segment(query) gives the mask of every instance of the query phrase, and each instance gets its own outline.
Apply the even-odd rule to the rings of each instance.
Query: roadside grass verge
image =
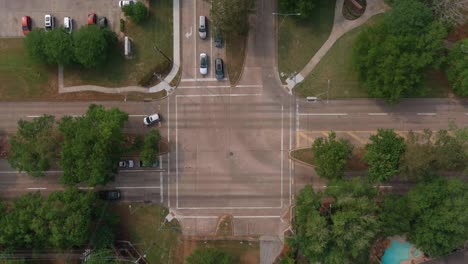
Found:
[[[314,12],[310,17],[302,19],[292,16],[285,17],[281,16],[277,16],[278,26],[278,64],[280,76],[283,81],[293,72],[299,72],[308,62],[320,48],[330,35],[333,26],[335,6],[336,1],[324,0],[318,0]],[[280,10],[279,13],[285,13]]]
[[[234,35],[232,36],[226,36],[226,68],[229,78],[231,85],[235,85],[239,80],[241,76],[244,64],[246,54],[247,42],[247,35],[243,36]]]
[[[167,56],[172,59],[173,51],[173,20],[172,13],[173,5],[172,0],[150,0],[150,14],[147,20],[141,25],[133,24],[128,18],[125,24],[125,32],[133,41],[133,47],[134,57],[128,60],[124,58],[123,51],[123,43],[119,42],[118,46],[113,48],[108,60],[104,65],[97,69],[86,69],[76,66],[64,67],[64,86],[89,85],[96,85],[108,87],[120,87],[124,86],[137,85],[140,80],[160,66],[168,63],[167,59],[160,53],[154,49],[155,44]],[[167,72],[162,72],[162,74],[167,74]]]
[[[294,93],[299,97],[316,96],[321,97],[322,99],[326,98],[328,80],[330,80],[329,99],[366,98],[370,97],[367,92],[365,87],[359,82],[358,75],[352,63],[352,48],[359,34],[366,28],[382,21],[384,15],[378,15],[373,17],[363,25],[350,31],[337,40],[337,41],[305,80],[294,89]],[[440,97],[447,97],[450,91],[450,86],[443,72],[439,70],[429,70],[426,74],[425,79],[422,85],[424,88],[420,94],[415,94],[407,97],[425,97],[429,98]]]
[[[22,38],[9,38],[0,40],[0,100],[19,100],[39,98],[46,95],[51,94],[57,90],[57,68],[54,66],[49,66],[37,63],[28,56],[24,48]]]
[[[118,239],[131,241],[134,246],[139,250],[140,254],[146,254],[147,263],[174,263],[180,232],[180,228],[178,224],[166,223],[161,227],[168,212],[168,209],[158,205],[132,204],[119,203],[112,206],[112,210],[117,213],[120,218],[119,234],[117,236]]]

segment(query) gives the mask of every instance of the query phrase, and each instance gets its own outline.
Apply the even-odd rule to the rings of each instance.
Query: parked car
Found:
[[[72,32],[73,28],[73,21],[71,17],[64,17],[64,26],[65,30],[69,32],[70,33]]]
[[[217,32],[215,34],[215,38],[214,43],[215,41],[215,46],[218,48],[222,48],[223,44],[223,39],[221,33]]]
[[[200,56],[200,74],[205,75],[208,73],[208,58],[206,53],[201,53]]]
[[[97,15],[94,13],[89,13],[88,16],[88,25],[96,24],[97,20]]]
[[[46,14],[45,17],[45,28],[46,30],[50,30],[54,28],[54,22],[55,20],[53,16],[49,14]]]
[[[31,30],[31,20],[30,16],[23,16],[22,19],[22,30],[24,35],[27,35]]]
[[[144,124],[147,126],[148,126],[154,123],[161,121],[161,117],[160,114],[156,113],[145,117],[143,120]]]
[[[133,0],[130,0],[126,1],[119,1],[119,7],[127,6],[131,4],[133,4],[136,2]]]
[[[204,16],[200,16],[199,19],[199,35],[201,39],[205,39],[207,35],[207,24],[206,17]]]
[[[119,168],[133,168],[134,166],[134,161],[132,160],[122,160],[120,161],[119,162]]]
[[[99,197],[104,200],[114,201],[116,200],[120,200],[121,196],[121,192],[118,190],[101,190],[103,191],[99,191]]]
[[[216,79],[219,80],[223,80],[224,78],[224,64],[222,59],[221,58],[217,58],[215,61],[215,71]]]
[[[101,17],[98,22],[98,25],[101,27],[107,27],[108,23],[107,18],[105,17]]]
[[[142,163],[144,162],[140,160],[139,163],[140,167],[145,168],[145,167],[152,168],[159,168],[159,162],[157,159],[156,162],[150,165],[146,166]]]

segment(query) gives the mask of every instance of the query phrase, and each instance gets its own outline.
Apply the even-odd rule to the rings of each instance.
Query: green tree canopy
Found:
[[[254,7],[254,1],[250,0],[213,0],[210,12],[210,14],[213,24],[221,34],[226,35],[243,35],[247,34],[249,27],[248,16],[252,11]]]
[[[191,255],[187,257],[186,262],[189,264],[229,264],[234,263],[232,257],[226,253],[215,248],[197,248]]]
[[[28,33],[24,39],[24,43],[26,51],[28,55],[29,56],[38,62],[45,62],[47,59],[46,55],[44,52],[44,45],[45,33],[44,29],[40,28],[34,28]]]
[[[393,176],[399,172],[399,164],[401,155],[405,152],[405,143],[403,138],[399,136],[391,129],[379,129],[376,134],[370,136],[371,143],[365,145],[366,152],[363,159],[369,164],[368,178],[373,182],[380,182],[388,180]]]
[[[69,64],[74,60],[73,51],[73,43],[71,35],[62,28],[56,28],[43,34],[44,39],[43,42],[43,52],[46,58],[46,62],[50,64],[60,64],[64,65]]]
[[[408,207],[407,200],[405,196],[400,196],[392,194],[386,194],[384,198],[381,211],[379,217],[381,224],[383,235],[386,236],[401,235],[409,232],[411,228],[411,215]]]
[[[453,47],[449,52],[448,61],[449,66],[446,71],[449,80],[452,85],[452,89],[457,95],[467,97],[468,95],[468,37],[455,43]]]
[[[59,137],[57,129],[55,125],[55,120],[53,116],[45,115],[41,117],[35,118],[31,121],[20,120],[18,123],[18,129],[15,135],[11,136],[9,143],[11,147],[11,153],[8,159],[11,166],[21,171],[25,171],[30,175],[36,177],[44,176],[46,170],[48,170],[58,156],[59,146]]]
[[[433,257],[444,255],[449,253],[458,247],[462,246],[468,236],[468,187],[467,183],[459,179],[450,179],[438,178],[431,181],[422,183],[418,185],[408,193],[408,204],[412,217],[412,227],[409,233],[409,240],[425,253]]]
[[[96,25],[89,25],[85,27],[80,27],[80,29],[74,32],[73,36],[74,46],[74,54],[76,61],[82,65],[87,68],[94,68],[99,66],[103,64],[107,59],[109,52],[113,47],[116,44],[117,40],[115,33],[107,29],[100,27]]]
[[[64,117],[59,123],[59,129],[64,138],[61,155],[60,164],[63,170],[61,177],[62,182],[69,184],[73,184],[84,182],[91,186],[102,185],[113,179],[113,175],[117,172],[118,162],[124,150],[123,142],[124,144],[123,127],[128,118],[128,114],[116,108],[107,110],[102,106],[92,104],[89,108],[85,115],[80,117]]]
[[[140,24],[145,21],[148,15],[148,10],[144,3],[142,2],[137,2],[134,4],[132,4],[125,6],[122,7],[122,10],[126,16],[131,18],[134,23]]]
[[[379,223],[377,215],[378,209],[374,201],[377,193],[375,189],[358,179],[333,183],[333,188],[327,188],[324,193],[314,193],[311,186],[306,186],[297,197],[296,210],[296,230],[299,249],[310,262],[333,263],[360,263],[367,258],[369,248],[379,229]]]
[[[372,96],[381,97],[392,103],[396,102],[403,96],[424,94],[426,90],[422,85],[424,74],[429,67],[437,67],[443,62],[445,49],[443,44],[443,40],[447,34],[445,27],[439,23],[431,22],[431,11],[424,5],[414,0],[400,1],[387,13],[383,22],[365,30],[359,35],[353,53],[353,59],[359,78]]]
[[[159,154],[159,143],[161,139],[161,136],[159,130],[155,129],[153,129],[145,135],[145,137],[143,146],[142,150],[140,154],[140,158],[143,163],[144,166],[149,166],[155,163]]]
[[[328,179],[341,179],[344,175],[344,171],[347,161],[350,157],[352,152],[352,146],[347,140],[343,139],[336,139],[336,133],[332,131],[327,138],[317,138],[314,142],[312,146],[312,150],[314,157],[314,161],[315,169],[319,176],[324,177]]]

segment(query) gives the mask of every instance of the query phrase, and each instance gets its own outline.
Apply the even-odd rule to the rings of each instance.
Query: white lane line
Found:
[[[220,86],[179,86],[176,88],[181,89],[188,89],[205,88],[229,88],[232,86],[226,85],[222,85]]]
[[[280,168],[281,170],[281,175],[280,182],[281,180],[280,187],[280,194],[281,192],[280,201],[281,207],[283,207],[283,176],[284,158],[284,152],[283,154],[284,148],[284,107],[282,104],[281,109],[281,148],[280,152],[281,164]]]
[[[436,113],[417,113],[417,115],[422,116],[433,116],[438,114]]]
[[[167,194],[168,208],[170,208],[170,169],[170,154],[168,154],[167,157],[168,161],[168,165],[167,181]],[[169,147],[170,145],[170,101],[172,100],[168,100],[167,109],[168,120],[167,118],[168,126],[168,135],[167,138]]]
[[[261,88],[264,86],[262,85],[237,85],[234,87],[241,88]]]
[[[465,115],[468,115],[468,113],[465,113]]]
[[[176,187],[176,208],[179,208],[178,193],[178,178],[179,174],[178,170],[179,166],[178,159],[178,98],[176,95],[175,102],[176,102],[175,109],[175,128],[176,140],[175,144],[176,148]]]
[[[29,188],[26,189],[30,190],[45,190],[48,188],[42,187],[33,187]]]
[[[27,118],[37,118],[41,116],[38,115],[31,115],[27,116]]]
[[[184,78],[180,80],[182,81],[180,82],[204,82],[202,81],[210,82],[219,81],[215,78],[200,78],[202,79],[196,78]],[[227,78],[222,79],[225,80],[227,80]],[[196,66],[195,73],[197,68]]]
[[[252,209],[256,209],[254,210],[261,209],[278,209],[283,207],[177,207],[177,209],[182,210],[201,210],[205,209],[216,210],[221,210],[238,209],[247,210]]]
[[[368,115],[373,116],[385,116],[389,114],[385,113],[368,113]]]
[[[252,216],[246,215],[240,215],[238,216],[234,215],[233,218],[242,219],[246,219],[265,218],[279,218],[282,216],[266,215],[256,215]],[[218,216],[182,216],[177,215],[176,218],[177,219],[216,219],[220,217]]]
[[[193,53],[194,59],[194,75],[193,75],[196,80],[197,77],[197,64],[198,60],[197,47],[197,41],[198,37],[194,36],[193,38],[194,54]],[[194,24],[193,24],[195,29],[199,29],[198,28],[197,23],[196,8],[197,10],[197,2],[198,1],[194,0],[193,15]],[[195,30],[197,31],[199,30]]]
[[[261,94],[196,94],[192,95],[176,95],[176,98],[181,97],[236,97],[253,96],[261,96]],[[177,100],[176,101],[177,103]],[[177,106],[176,107],[177,109]],[[177,114],[177,111],[176,112]]]
[[[114,188],[118,189],[159,189],[162,187],[160,186],[119,186]]]
[[[349,114],[346,113],[298,113],[299,116],[345,116]]]

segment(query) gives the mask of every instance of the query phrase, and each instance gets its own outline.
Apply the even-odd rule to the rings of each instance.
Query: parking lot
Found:
[[[109,28],[117,33],[120,31],[119,22],[121,11],[116,0],[99,0],[87,1],[65,0],[0,0],[0,16],[2,20],[0,24],[0,37],[19,37],[23,36],[21,28],[21,18],[24,16],[30,16],[32,20],[32,28],[44,28],[44,14],[50,14],[55,17],[55,27],[62,26],[64,17],[68,16],[73,19],[73,28],[75,30],[82,26],[87,24],[87,17],[88,13],[96,13],[98,17],[107,17]]]

